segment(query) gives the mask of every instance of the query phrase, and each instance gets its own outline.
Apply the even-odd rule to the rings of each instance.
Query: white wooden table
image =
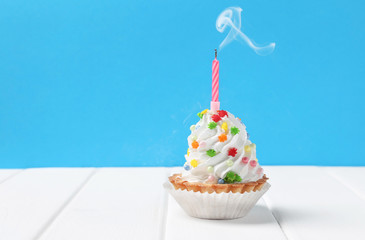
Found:
[[[144,239],[188,240],[200,239],[218,240],[229,239],[285,239],[294,240],[305,239],[312,240],[319,239],[324,240],[365,239],[365,167],[277,167],[265,167],[265,171],[270,178],[271,188],[249,214],[245,218],[234,220],[202,220],[189,217],[164,190],[162,185],[173,169],[169,168],[57,168],[14,170],[0,170],[0,240],[27,239],[77,240]]]

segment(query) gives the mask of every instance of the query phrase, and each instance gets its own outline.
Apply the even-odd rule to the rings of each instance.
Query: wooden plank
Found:
[[[335,178],[351,190],[360,197],[365,200],[365,167],[327,167],[325,168],[324,168],[327,172],[329,174]]]
[[[0,169],[0,184],[4,182],[12,177],[21,171],[23,170],[17,169]]]
[[[35,239],[43,229],[55,216],[62,208],[65,203],[69,200],[91,173],[93,169],[69,169],[28,169],[23,171],[0,185],[0,238],[9,240],[16,239]]]
[[[263,200],[261,199],[248,215],[241,219],[227,220],[209,220],[199,219],[188,216],[171,196],[168,196],[168,208],[166,222],[166,227],[165,240],[184,240],[188,239],[192,240],[199,239],[219,240],[226,239],[245,239],[256,240],[268,239],[273,240],[280,239],[285,240],[286,238],[275,219]],[[175,168],[172,172],[176,172]]]
[[[165,168],[105,168],[99,170],[82,190],[65,209],[47,230],[40,239],[64,240],[97,239],[147,239],[152,240],[157,239],[161,239],[161,232],[163,228],[166,195],[162,186],[167,176]]]
[[[330,240],[358,239],[365,235],[365,230],[364,226],[365,214],[364,201],[342,184],[332,177],[327,174],[323,169],[316,167],[288,167],[278,166],[264,168],[270,180],[272,187],[265,196],[265,200],[280,224],[288,239],[293,240],[308,239],[315,240],[332,239]]]

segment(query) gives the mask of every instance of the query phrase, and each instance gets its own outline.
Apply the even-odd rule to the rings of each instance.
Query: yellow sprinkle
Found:
[[[188,147],[187,152],[187,156],[191,155],[190,154],[190,151]]]
[[[222,126],[221,127],[223,130],[227,132],[228,128],[228,126],[226,122],[223,122]]]
[[[251,148],[255,149],[256,148],[256,144],[252,143],[251,146]]]
[[[208,109],[206,109],[202,111],[201,114],[203,114],[207,113]]]
[[[255,159],[257,163],[258,161],[257,157],[256,159]]]
[[[250,152],[251,151],[251,147],[248,145],[244,146],[245,153],[246,152]]]
[[[190,165],[195,168],[196,167],[198,166],[198,161],[194,159],[190,161]]]

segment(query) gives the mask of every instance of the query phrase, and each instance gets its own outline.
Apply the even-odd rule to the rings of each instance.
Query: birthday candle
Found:
[[[219,94],[219,62],[217,59],[217,51],[215,48],[215,59],[213,60],[212,67],[212,93],[211,110],[215,111],[218,110],[219,110],[220,104],[218,100]]]

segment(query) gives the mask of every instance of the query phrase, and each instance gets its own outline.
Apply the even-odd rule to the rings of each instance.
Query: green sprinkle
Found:
[[[231,171],[227,173],[226,178],[229,180],[233,181],[235,178],[235,173]]]
[[[204,117],[202,116],[204,115],[200,112],[196,115],[200,118]]]
[[[232,171],[230,171],[226,174],[226,178],[225,176],[224,181],[227,183],[241,182],[242,180],[242,179],[239,175]]]
[[[208,125],[209,130],[210,129],[213,129],[217,127],[217,123],[215,122],[210,122]]]
[[[236,127],[232,127],[231,129],[231,133],[234,135],[238,134],[240,130]]]
[[[208,156],[213,157],[216,155],[216,151],[212,149],[211,149],[206,152]]]

